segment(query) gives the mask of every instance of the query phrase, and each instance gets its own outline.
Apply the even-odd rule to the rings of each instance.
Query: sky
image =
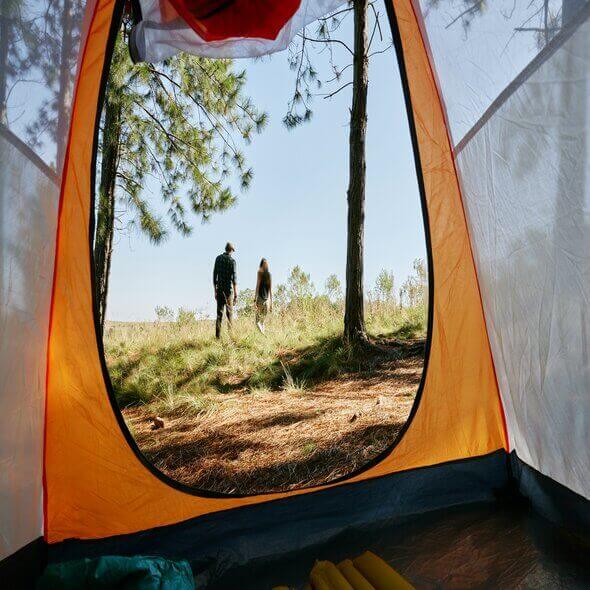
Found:
[[[281,123],[294,85],[294,73],[288,68],[288,53],[282,52],[261,60],[241,60],[235,65],[248,71],[245,94],[251,96],[256,107],[269,113],[269,125],[244,150],[248,164],[254,169],[254,178],[248,191],[240,195],[237,205],[228,211],[214,215],[207,225],[196,221],[192,235],[187,238],[172,233],[165,243],[155,246],[136,233],[117,236],[115,245],[107,311],[107,319],[123,321],[147,321],[155,319],[155,306],[190,309],[209,316],[214,312],[212,273],[213,261],[229,240],[235,245],[238,270],[238,288],[254,288],[260,257],[268,258],[275,285],[285,282],[291,269],[297,264],[310,275],[318,291],[323,291],[325,279],[335,273],[344,285],[346,254],[346,193],[348,177],[348,124],[351,96],[350,87],[328,100],[318,96],[313,101],[314,116],[311,122],[290,131]],[[425,257],[424,232],[410,136],[395,52],[391,50],[371,58],[368,106],[366,216],[365,231],[365,288],[371,289],[381,268],[393,271],[398,289],[412,269],[412,260]],[[351,27],[345,24],[342,38],[351,37]],[[319,55],[318,66],[328,66],[325,55]],[[336,57],[342,65],[347,63],[344,51]],[[156,198],[157,187],[148,187]]]

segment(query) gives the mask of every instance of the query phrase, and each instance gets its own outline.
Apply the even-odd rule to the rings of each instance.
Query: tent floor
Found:
[[[257,562],[228,571],[208,584],[208,590],[240,589],[265,590],[281,584],[302,588],[316,559],[326,559],[337,562],[346,557],[353,557],[367,550],[371,550],[386,560],[419,589],[466,589],[483,588],[506,589],[549,588],[590,589],[590,547],[538,516],[530,514],[526,507],[517,508],[486,504],[437,511],[370,529],[345,532],[329,542],[313,546],[297,553]]]

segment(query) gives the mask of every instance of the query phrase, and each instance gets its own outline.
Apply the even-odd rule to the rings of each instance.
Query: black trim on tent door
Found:
[[[130,448],[145,468],[156,477],[174,489],[194,496],[210,498],[240,498],[283,493],[270,490],[253,494],[226,493],[204,490],[181,483],[162,472],[149,461],[141,451],[126,424],[117,402],[106,361],[101,329],[99,323],[98,303],[96,296],[93,248],[95,225],[96,181],[96,169],[100,118],[103,110],[107,84],[116,38],[121,21],[126,0],[116,0],[106,52],[97,104],[91,166],[91,188],[89,231],[89,250],[93,313],[96,340],[103,378],[110,404],[122,433]],[[411,103],[411,98],[401,39],[392,0],[384,0],[390,22],[404,96],[410,134],[413,148],[416,172],[421,204],[427,255],[428,277],[428,311],[427,330],[422,375],[410,413],[404,425],[387,449],[358,469],[344,476],[322,484],[326,486],[347,481],[369,470],[387,457],[401,441],[411,424],[421,400],[426,378],[431,348],[434,302],[434,280],[430,228],[425,189],[415,123]],[[319,487],[316,485],[298,487],[297,490],[309,490]]]
[[[49,546],[49,561],[54,562],[105,555],[156,555],[168,558],[189,560],[194,573],[226,570],[279,555],[295,556],[304,548],[332,539],[346,531],[348,538],[362,544],[370,527],[399,526],[420,514],[467,504],[485,502],[494,505],[508,484],[505,450],[501,449],[489,454],[412,469],[361,481],[206,514],[177,523],[129,534],[89,540],[71,539]]]

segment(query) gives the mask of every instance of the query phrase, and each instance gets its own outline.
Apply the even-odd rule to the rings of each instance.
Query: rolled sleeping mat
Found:
[[[355,590],[352,585],[348,582],[346,578],[338,569],[335,564],[329,561],[320,562],[323,566],[324,575],[330,586],[334,590]]]
[[[310,575],[310,579],[313,590],[340,590],[354,590],[341,573],[332,562],[326,561],[316,561]]]
[[[314,567],[310,575],[311,586],[313,590],[332,590],[326,578],[322,569]]]
[[[384,561],[370,551],[368,551],[353,560],[354,565],[360,572],[372,585],[377,590],[415,590],[414,587]]]
[[[338,564],[338,570],[342,573],[354,590],[375,590],[375,588],[355,567],[353,563],[350,559],[347,559]]]

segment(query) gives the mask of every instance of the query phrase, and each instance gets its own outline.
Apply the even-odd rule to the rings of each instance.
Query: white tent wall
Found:
[[[590,373],[589,356],[590,334],[590,143],[587,130],[590,119],[590,21],[586,22],[509,97],[459,154],[458,161],[494,358],[507,418],[511,446],[523,461],[583,496],[590,498],[590,453],[587,440],[590,429]]]
[[[42,480],[46,351],[50,295],[52,281],[57,204],[59,191],[56,182],[2,133],[0,138],[0,251],[2,259],[0,289],[0,415],[3,421],[0,430],[0,559],[6,557],[43,534]]]
[[[454,13],[427,15],[425,21],[453,137],[456,141],[457,163],[498,381],[506,414],[511,449],[527,464],[585,497],[590,499],[590,453],[587,446],[590,427],[590,377],[589,354],[590,330],[590,136],[590,3],[577,2],[577,15],[568,23],[564,21],[555,38],[513,38],[528,15],[509,13],[511,3],[493,3],[486,12],[475,16],[468,27],[457,35],[449,31]],[[565,10],[568,0],[553,9]],[[522,54],[528,55],[528,63],[522,64]],[[523,47],[514,52],[512,42]]]
[[[85,4],[85,0],[35,0],[6,2],[2,0],[0,10],[0,449],[0,561],[43,535],[43,455],[46,352],[53,273],[60,176],[55,171],[61,167],[65,152]]]

